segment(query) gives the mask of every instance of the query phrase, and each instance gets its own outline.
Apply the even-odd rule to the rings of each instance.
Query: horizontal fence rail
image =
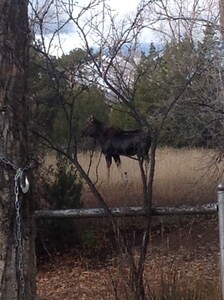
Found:
[[[103,208],[90,208],[86,209],[78,209],[56,210],[39,210],[35,211],[35,219],[52,218],[100,218],[107,217],[107,214]],[[157,207],[151,209],[151,215],[154,216],[179,215],[184,215],[207,214],[216,214],[218,211],[218,205],[213,203],[214,204],[207,204],[191,207],[186,206],[178,207]],[[136,207],[128,207],[110,208],[112,215],[116,217],[122,217],[143,216],[147,216],[147,209],[141,206]]]
[[[151,209],[150,216],[159,216],[182,215],[197,215],[214,214],[218,214],[219,224],[220,248],[220,259],[221,271],[222,293],[222,299],[224,300],[224,184],[220,184],[217,193],[218,203],[207,204],[195,206],[169,207],[155,207]],[[56,210],[39,210],[35,211],[35,218],[38,219],[63,218],[100,218],[107,217],[108,214],[106,212],[103,208],[90,208],[88,209],[78,209]],[[147,209],[141,206],[136,207],[128,207],[110,208],[111,214],[115,217],[126,217],[143,216],[147,217],[149,215]]]

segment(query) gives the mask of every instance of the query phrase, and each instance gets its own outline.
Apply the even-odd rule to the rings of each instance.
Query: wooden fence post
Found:
[[[217,199],[218,201],[218,211],[219,227],[219,231],[220,249],[220,259],[221,277],[221,281],[222,295],[222,299],[224,300],[224,183],[222,183],[218,185]]]

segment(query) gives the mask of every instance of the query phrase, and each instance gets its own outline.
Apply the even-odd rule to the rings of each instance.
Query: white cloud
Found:
[[[157,1],[153,1],[147,16],[145,16],[148,21],[155,30],[147,29],[143,30],[141,36],[141,42],[148,43],[152,42],[159,43],[167,38],[168,41],[174,34],[178,37],[188,30],[188,31],[192,30],[192,34],[196,35],[197,31],[201,33],[205,22],[200,21],[201,17],[206,21],[216,19],[216,10],[214,6],[217,0],[188,0],[190,1],[179,0],[169,1],[166,10],[158,5]],[[88,30],[87,22],[90,26],[100,24],[99,32],[104,28],[104,34],[107,31],[110,18],[106,14],[104,19],[102,13],[104,5],[111,7],[116,18],[114,21],[119,26],[124,23],[118,21],[125,19],[125,15],[135,13],[140,2],[145,2],[142,0],[105,0],[92,9],[87,9],[82,17],[83,25],[88,32],[87,36],[89,44],[96,47],[100,45],[100,38],[93,35],[93,30]],[[82,41],[75,29],[75,25],[71,23],[60,34],[60,41],[56,35],[50,52],[55,55],[59,56],[63,53],[67,53],[73,49],[82,47],[83,45]],[[74,17],[77,17],[84,6],[88,6],[90,2],[95,2],[92,0],[79,0],[74,9]],[[95,18],[91,18],[91,14],[96,16],[96,24],[90,22]],[[195,22],[192,28],[191,18],[195,18]],[[178,16],[182,16],[182,10],[183,12],[183,16],[188,18],[179,19]],[[197,3],[196,11],[194,11],[195,7],[193,3]],[[104,20],[104,27],[99,23]],[[166,12],[170,16],[166,19]],[[51,38],[49,33],[48,40]],[[182,2],[182,6],[178,5]],[[63,47],[63,52],[60,48]]]
[[[123,13],[127,13],[137,8],[137,6],[140,1],[138,0],[104,0],[104,4],[107,5],[108,5],[118,13],[120,14]],[[79,0],[78,3],[81,6],[86,5],[91,1],[89,0]],[[103,7],[103,2],[101,3],[102,7]]]
[[[57,35],[54,39],[51,46],[50,53],[54,55],[59,56],[65,53],[65,54],[69,53],[72,49],[82,47],[82,41],[78,35],[75,31],[75,26],[72,27],[72,25],[70,22],[70,27],[66,26],[67,33],[64,32],[60,33],[60,41]],[[118,15],[118,18],[123,18],[123,16],[136,10],[137,6],[138,6],[139,2],[138,0],[128,0],[128,2],[125,0],[106,0],[97,7],[97,11],[103,11],[103,4],[108,5],[110,6],[114,13],[114,14]],[[90,2],[90,0],[79,0],[77,3],[77,7],[74,11],[74,17],[76,17],[84,6],[87,6]],[[51,38],[50,32],[45,39],[47,43]],[[90,45],[94,46],[94,42],[93,42],[90,37],[89,41]],[[85,13],[85,18],[90,15],[91,11]],[[105,24],[107,21],[105,18]]]
[[[112,9],[114,9],[120,14],[127,13],[132,11],[136,9],[139,2],[138,0],[120,0],[107,0],[106,2],[110,5]]]

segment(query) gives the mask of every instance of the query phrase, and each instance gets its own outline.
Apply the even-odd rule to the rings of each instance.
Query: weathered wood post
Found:
[[[221,281],[222,295],[222,299],[224,299],[224,183],[222,183],[218,185],[218,190],[217,194],[218,202],[218,212],[219,226],[219,230],[220,248],[220,257],[221,275]]]
[[[24,174],[30,176],[27,169],[30,169],[30,153],[28,137],[28,119],[29,109],[27,95],[27,84],[29,37],[28,12],[28,0],[1,0],[0,3],[0,300],[31,300],[36,298],[36,284],[35,279],[36,275],[35,256],[35,225],[33,215],[33,208],[30,192],[25,193],[24,184]]]

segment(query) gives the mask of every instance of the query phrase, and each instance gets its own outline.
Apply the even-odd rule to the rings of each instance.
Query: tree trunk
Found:
[[[29,37],[28,14],[28,0],[1,0],[0,3],[0,278],[1,282],[0,299],[5,300],[24,299],[35,300],[36,288],[35,280],[36,274],[34,234],[34,228],[33,210],[30,192],[23,194],[20,188],[17,187],[18,180],[14,180],[16,175],[19,175],[18,168],[23,168],[28,165],[29,160],[28,137],[27,133],[28,111],[28,105],[26,96],[27,88],[28,52]],[[15,200],[19,201],[16,215],[15,204]]]
[[[224,0],[219,0],[219,4],[220,20],[220,31],[222,38],[222,43],[224,43]]]

